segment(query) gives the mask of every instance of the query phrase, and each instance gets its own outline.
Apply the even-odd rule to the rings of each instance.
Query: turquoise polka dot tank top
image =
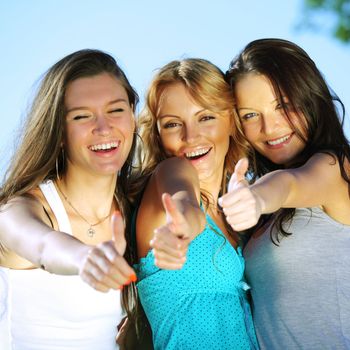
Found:
[[[223,350],[254,349],[258,348],[252,321],[250,308],[246,296],[247,285],[244,280],[244,261],[240,247],[235,250],[209,215],[206,215],[207,224],[203,232],[192,241],[189,247],[186,263],[181,270],[162,270],[154,265],[154,257],[152,251],[135,266],[138,277],[137,286],[141,302],[152,328],[154,346],[155,350],[194,350],[198,349]]]

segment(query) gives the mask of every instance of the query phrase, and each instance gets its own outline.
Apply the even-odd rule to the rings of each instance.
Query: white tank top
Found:
[[[0,318],[3,314],[3,324],[8,319],[9,340],[0,341],[0,349],[5,350],[3,344],[9,343],[9,349],[24,350],[113,350],[118,349],[115,340],[117,332],[116,328],[122,317],[122,312],[119,291],[111,291],[107,293],[98,292],[83,282],[79,276],[66,276],[51,274],[40,269],[25,270],[1,269],[0,274],[0,294],[0,302],[5,301],[0,307]],[[57,220],[60,231],[72,234],[70,223],[62,202],[52,181],[39,185]],[[0,332],[0,339],[6,333],[3,326]]]

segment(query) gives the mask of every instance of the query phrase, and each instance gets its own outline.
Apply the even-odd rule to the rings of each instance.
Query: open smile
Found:
[[[89,146],[89,149],[94,152],[106,152],[106,153],[114,150],[118,148],[120,144],[120,141],[116,142],[113,142],[97,144],[95,145]]]
[[[293,134],[292,132],[291,134],[287,135],[284,136],[276,139],[271,140],[267,140],[266,143],[266,144],[272,148],[283,146],[285,144],[289,143],[290,140]]]
[[[206,147],[206,148],[199,149],[191,152],[187,152],[185,153],[185,157],[189,160],[196,160],[201,158],[205,156],[209,153],[211,149],[210,147]]]

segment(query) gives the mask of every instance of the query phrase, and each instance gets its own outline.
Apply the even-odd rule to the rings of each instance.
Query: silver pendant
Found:
[[[96,232],[95,231],[91,226],[87,231],[87,235],[90,237],[93,237],[94,236]]]

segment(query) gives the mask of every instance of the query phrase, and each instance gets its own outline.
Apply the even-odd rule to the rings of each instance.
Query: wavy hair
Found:
[[[146,97],[145,106],[138,118],[138,127],[141,138],[137,151],[137,161],[135,181],[135,188],[129,190],[136,194],[135,203],[139,199],[149,177],[160,162],[168,157],[163,148],[157,126],[157,119],[161,106],[163,93],[170,85],[181,83],[195,102],[202,107],[216,113],[226,113],[232,120],[232,130],[228,152],[225,159],[223,179],[220,192],[226,193],[226,183],[233,171],[236,163],[244,154],[248,146],[238,122],[238,116],[234,108],[233,96],[229,85],[225,80],[224,74],[218,67],[206,60],[195,58],[188,58],[181,60],[174,60],[158,70],[150,85]],[[133,330],[144,344],[150,338],[150,327],[141,305],[137,297],[137,291],[135,287],[130,285],[123,288],[124,304],[129,306],[128,316],[135,326]],[[135,239],[128,236],[128,255],[129,263],[134,264],[138,262]],[[206,204],[210,194],[201,192],[202,198]],[[232,233],[232,229],[227,226],[228,232]]]
[[[234,167],[239,158],[244,154],[248,146],[245,140],[239,123],[237,114],[234,108],[234,102],[230,87],[225,80],[224,73],[217,67],[207,60],[195,58],[189,58],[181,60],[174,60],[166,65],[158,71],[151,83],[146,98],[146,104],[138,119],[138,124],[140,135],[144,143],[139,145],[137,154],[142,174],[150,174],[161,161],[167,158],[161,142],[157,126],[157,119],[160,109],[163,93],[168,86],[178,83],[182,83],[192,98],[194,102],[208,110],[218,113],[227,113],[232,120],[232,131],[230,139],[229,149],[225,159],[222,192],[225,192],[227,179],[233,173]]]
[[[276,96],[282,106],[291,126],[298,136],[305,141],[305,148],[293,161],[288,167],[293,168],[301,166],[313,155],[319,152],[328,153],[338,160],[343,179],[350,185],[350,178],[344,167],[345,160],[350,161],[350,152],[349,143],[343,131],[343,126],[345,115],[345,108],[339,97],[328,87],[324,78],[314,62],[302,48],[292,42],[281,39],[261,39],[250,42],[237,57],[233,59],[227,72],[226,77],[234,92],[236,83],[250,73],[260,74],[268,78],[272,85]],[[273,163],[250,147],[249,151],[250,171],[253,180],[271,171],[286,167]],[[290,235],[283,228],[283,224],[294,216],[295,209],[281,209],[276,215],[275,224],[283,236]],[[298,130],[293,124],[282,96],[285,96],[300,119],[302,130]],[[275,243],[274,238],[279,242],[279,236],[271,237]]]

